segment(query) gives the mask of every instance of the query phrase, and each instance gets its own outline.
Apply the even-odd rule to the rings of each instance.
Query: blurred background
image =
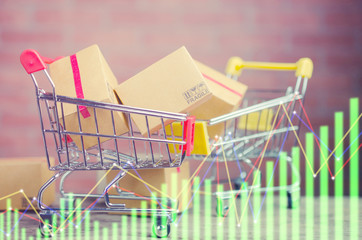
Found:
[[[19,57],[22,51],[29,48],[37,49],[42,55],[47,57],[68,56],[94,43],[98,44],[119,82],[124,81],[149,65],[184,45],[194,58],[218,70],[223,72],[228,58],[235,55],[251,61],[295,62],[302,57],[310,57],[314,63],[314,72],[309,84],[305,103],[305,107],[314,128],[318,129],[320,125],[328,125],[333,129],[335,111],[344,111],[348,122],[349,97],[362,97],[362,1],[354,0],[307,0],[301,1],[279,0],[201,0],[197,1],[137,0],[130,1],[120,0],[66,0],[62,1],[24,0],[0,0],[0,129],[0,157],[44,156],[44,152],[34,92],[33,83],[20,64]],[[251,87],[284,88],[295,83],[294,73],[283,74],[266,72],[244,71],[240,80]]]

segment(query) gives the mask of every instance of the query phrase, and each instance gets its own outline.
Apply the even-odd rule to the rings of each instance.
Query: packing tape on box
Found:
[[[76,92],[77,98],[84,99],[84,95],[82,86],[80,74],[77,60],[76,55],[76,54],[70,56],[71,65],[73,73],[74,79],[75,90]],[[85,106],[79,106],[80,113],[82,114],[83,118],[87,118],[90,117],[90,114],[88,110]]]
[[[217,84],[233,93],[241,97],[243,97],[243,95],[239,92],[225,85],[218,81],[203,73],[201,74],[207,79]]]

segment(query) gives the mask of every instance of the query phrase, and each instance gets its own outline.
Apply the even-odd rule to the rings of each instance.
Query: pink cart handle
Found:
[[[57,57],[56,59],[52,59],[40,56],[40,54],[36,51],[32,49],[28,49],[24,51],[23,51],[20,57],[20,61],[24,68],[28,74],[31,74],[38,71],[43,70],[47,68],[46,64],[49,64],[63,57]]]
[[[185,122],[184,132],[183,137],[184,135],[184,139],[182,140],[186,141],[186,143],[182,148],[182,152],[185,152],[186,150],[186,156],[190,156],[192,151],[193,151],[194,145],[194,138],[195,120],[196,120],[195,116],[189,116]]]

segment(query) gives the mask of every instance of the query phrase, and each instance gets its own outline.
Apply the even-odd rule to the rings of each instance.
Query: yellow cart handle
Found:
[[[227,75],[233,75],[240,76],[241,70],[245,68],[254,69],[270,70],[289,71],[296,71],[295,75],[303,77],[311,78],[313,70],[313,61],[309,58],[303,58],[299,59],[296,63],[282,63],[260,62],[245,61],[238,57],[231,57],[228,62],[225,71]]]

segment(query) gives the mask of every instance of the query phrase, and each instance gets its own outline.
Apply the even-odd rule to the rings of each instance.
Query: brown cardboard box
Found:
[[[191,198],[191,192],[188,184],[185,188],[184,182],[189,180],[190,176],[189,164],[186,160],[181,166],[179,171],[175,168],[153,169],[149,169],[137,170],[138,174],[141,176],[142,180],[155,188],[161,191],[161,186],[166,183],[167,191],[162,195],[158,192],[150,187],[147,188],[145,184],[134,176],[138,177],[137,173],[132,170],[119,181],[119,186],[126,190],[150,199],[151,194],[149,189],[156,195],[159,197],[169,197],[178,201],[178,208],[180,212],[192,206],[192,204],[188,205]],[[111,200],[112,203],[125,203],[127,208],[141,208],[141,200]],[[110,182],[115,177],[118,172],[116,171],[112,171],[107,176],[107,182]],[[115,189],[111,189],[108,194],[117,194]],[[150,207],[152,201],[147,201],[147,206]],[[175,175],[175,184],[172,183],[173,175]]]
[[[241,83],[231,79],[227,77],[223,74],[197,61],[195,61],[198,68],[204,76],[211,93],[212,93],[212,97],[206,102],[200,105],[189,114],[196,117],[196,119],[203,120],[208,120],[212,118],[220,116],[237,110],[244,96],[247,89],[247,86]],[[212,126],[208,126],[208,134],[211,140],[217,135],[224,135],[224,123],[220,123]]]
[[[76,62],[78,66],[74,65],[74,55],[62,58],[49,65],[49,69],[51,77],[55,84],[56,90],[56,94],[75,98],[79,96],[76,91],[75,80],[77,74],[72,72],[78,68],[81,81],[81,89],[84,95],[84,99],[98,101],[109,103],[118,103],[113,90],[118,84],[116,79],[97,45],[93,45],[76,53]],[[77,108],[75,105],[65,104],[64,106],[65,126],[68,131],[79,132]],[[103,134],[109,134],[113,135],[113,128],[111,115],[110,111],[98,109],[96,112],[98,120],[99,132]],[[95,124],[93,108],[87,107],[90,117],[85,118],[80,114],[82,130],[85,133],[96,133],[96,129]],[[115,111],[114,115],[117,135],[123,134],[129,130],[123,114]],[[98,143],[97,137],[84,137],[84,145],[86,149]],[[80,136],[75,135],[69,135],[80,149],[82,148]],[[101,138],[101,142],[108,140],[105,138]],[[61,116],[61,109],[59,109],[59,116]],[[61,124],[64,122],[60,119]],[[71,58],[73,61],[71,64]]]
[[[22,189],[24,193],[31,201],[33,197],[37,197],[40,187],[49,179],[53,176],[54,172],[48,170],[48,165],[45,158],[25,158],[23,159],[0,159],[0,200],[0,209],[6,209],[6,199],[11,199],[11,205],[12,209],[17,209],[22,210],[26,209],[29,204],[24,195],[19,191]],[[55,198],[55,187],[53,183],[44,191],[42,202],[48,206],[54,202]],[[35,200],[32,205],[37,208],[37,203]],[[7,198],[7,196],[16,192],[17,193]],[[51,159],[51,163],[55,160]]]
[[[119,98],[123,104],[131,106],[159,110],[164,111],[185,113],[189,112],[210,98],[210,91],[203,77],[185,47],[184,46],[160,60],[126,81],[120,84],[115,90]],[[147,126],[144,116],[137,116],[133,115],[132,118],[135,123],[142,134],[147,136]],[[160,119],[152,118],[148,119],[151,132],[158,130],[162,126]],[[172,121],[164,120],[166,125]]]

